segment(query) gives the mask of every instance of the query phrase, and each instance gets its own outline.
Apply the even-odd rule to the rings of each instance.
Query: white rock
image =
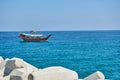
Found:
[[[27,66],[23,67],[26,68],[27,72],[27,73],[31,73],[35,71],[38,71],[38,68],[37,68],[32,65],[25,62],[23,63]]]
[[[50,67],[37,71],[34,72],[28,76],[28,80],[78,80],[78,74],[74,71],[61,67]]]
[[[105,78],[104,74],[102,72],[98,71],[94,73],[83,79],[86,80],[104,80]]]
[[[3,77],[0,77],[0,80],[3,80]]]
[[[0,63],[0,76],[6,76],[4,75],[5,69],[5,67],[6,63],[9,59],[8,58],[4,60]]]
[[[0,64],[0,76],[3,77],[4,75],[4,73],[6,61],[2,61]]]
[[[25,68],[27,71],[27,73],[31,73],[36,70],[39,70],[37,68],[29,64],[21,59],[17,58],[14,58],[6,60],[6,62],[4,74],[6,76],[10,74],[14,69],[19,68]]]
[[[0,56],[0,63],[4,60],[2,56]]]
[[[26,62],[21,59],[17,58],[11,58],[14,60],[18,60],[24,63],[22,64],[25,66],[23,66],[27,71],[27,73],[32,73],[33,71],[37,71],[39,69],[30,64]]]
[[[11,59],[7,58],[4,60],[7,61]]]
[[[6,61],[5,70],[4,72],[5,76],[9,75],[11,71],[17,68],[23,68],[24,66],[24,65],[23,61],[19,60],[20,59],[12,60],[14,59],[10,59]]]
[[[0,77],[0,80],[10,80],[10,76],[5,76],[7,77]]]
[[[10,80],[10,76],[6,76],[2,79],[5,80]]]
[[[27,76],[26,69],[22,68],[18,69],[14,69],[10,74],[10,80],[27,80]]]

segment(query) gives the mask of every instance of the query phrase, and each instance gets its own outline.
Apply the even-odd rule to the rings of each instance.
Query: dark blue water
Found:
[[[21,58],[33,65],[39,68],[43,68],[51,66],[61,66],[74,70],[79,73],[79,78],[83,78],[94,72],[98,70],[103,72],[107,79],[116,80],[120,80],[120,31],[48,31],[44,32],[40,32],[46,35],[50,33],[52,33],[53,34],[51,38],[48,41],[44,42],[25,42],[21,40],[18,36],[18,34],[21,32],[0,32],[0,56],[4,56],[2,57],[7,58],[17,57]]]

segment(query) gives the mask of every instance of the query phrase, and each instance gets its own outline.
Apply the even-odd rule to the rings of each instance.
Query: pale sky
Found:
[[[120,30],[120,0],[0,0],[0,31],[26,31],[31,30],[44,31],[65,30]]]

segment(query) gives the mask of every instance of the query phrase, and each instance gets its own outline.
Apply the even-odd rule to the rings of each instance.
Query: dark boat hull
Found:
[[[32,42],[40,42],[47,41],[51,35],[51,34],[46,37],[36,38],[31,38],[23,36],[20,34],[21,39],[25,40],[23,41]]]

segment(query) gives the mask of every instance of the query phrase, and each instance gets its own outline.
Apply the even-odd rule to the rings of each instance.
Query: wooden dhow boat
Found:
[[[51,35],[50,33],[48,36],[45,36],[41,34],[34,33],[32,32],[31,34],[21,33],[20,32],[19,37],[25,41],[30,42],[42,42],[48,40]]]

